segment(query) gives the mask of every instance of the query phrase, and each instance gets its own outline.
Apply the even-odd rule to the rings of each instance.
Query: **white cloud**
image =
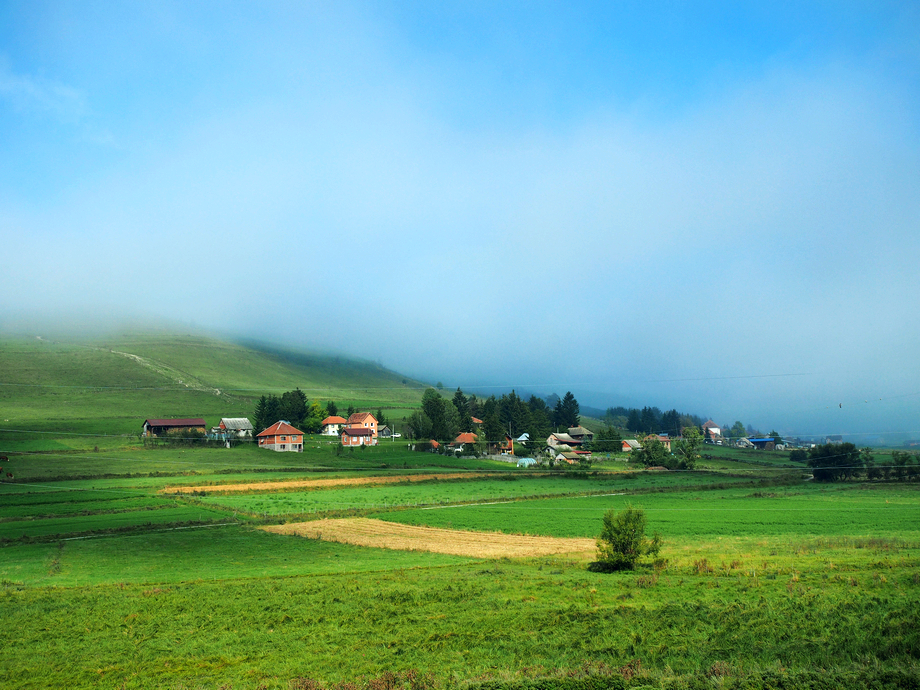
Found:
[[[75,123],[86,113],[86,97],[80,90],[54,80],[16,73],[11,69],[8,60],[0,59],[0,96],[5,100],[20,114],[32,114],[37,113],[46,114],[64,123]]]

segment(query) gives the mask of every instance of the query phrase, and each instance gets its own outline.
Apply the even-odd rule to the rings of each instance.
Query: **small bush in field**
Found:
[[[612,509],[607,511],[603,518],[603,529],[597,541],[597,561],[590,566],[590,570],[603,572],[634,569],[639,559],[645,556],[657,557],[661,546],[661,538],[657,533],[650,539],[645,536],[646,517],[643,510],[630,506],[618,513]]]

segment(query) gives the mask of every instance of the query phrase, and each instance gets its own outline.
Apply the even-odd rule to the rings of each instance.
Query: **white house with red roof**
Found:
[[[280,420],[257,435],[259,447],[281,452],[303,452],[303,432],[295,428],[285,421]]]
[[[335,415],[326,417],[321,423],[322,429],[321,434],[322,435],[338,436],[342,428],[346,423],[346,419],[340,416]]]
[[[721,429],[714,421],[710,419],[701,425],[704,433],[704,438],[715,440],[722,438]]]

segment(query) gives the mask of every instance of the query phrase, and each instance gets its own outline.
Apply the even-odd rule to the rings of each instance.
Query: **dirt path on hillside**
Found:
[[[387,484],[405,482],[416,482],[435,479],[484,478],[494,476],[489,474],[474,474],[466,473],[423,474],[365,477],[343,477],[323,479],[314,479],[209,485],[167,486],[158,493],[182,493],[213,492],[222,493],[252,491],[275,491],[302,488],[306,489],[345,486]]]
[[[570,553],[593,553],[596,548],[596,540],[583,538],[558,538],[475,532],[405,525],[367,518],[345,518],[268,526],[259,528],[272,533],[299,536],[335,542],[397,550],[424,551],[479,558],[530,557]]]

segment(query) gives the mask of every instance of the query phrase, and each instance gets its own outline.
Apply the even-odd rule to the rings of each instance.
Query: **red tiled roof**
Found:
[[[477,439],[477,435],[471,432],[463,432],[458,435],[454,442],[454,443],[459,444],[469,443],[470,444],[475,443]]]
[[[370,418],[376,422],[377,420],[370,413],[364,412],[356,412],[349,416],[346,423],[350,424],[357,423],[363,423]]]
[[[372,430],[368,428],[347,428],[343,430],[343,434],[350,436],[372,436],[373,434]]]
[[[206,424],[204,419],[200,418],[185,418],[183,419],[149,419],[145,420],[145,423],[153,427],[171,426],[172,427],[204,427]]]
[[[430,444],[433,448],[437,448],[440,446],[439,442],[433,439],[431,441],[430,439]]]
[[[303,434],[303,432],[295,428],[289,424],[283,421],[278,421],[257,435],[258,437],[267,436],[272,436],[284,434],[286,435],[293,434]]]
[[[347,422],[343,417],[335,415],[337,416],[330,416],[324,419],[321,423],[322,427],[323,426],[334,424],[343,424]]]
[[[482,420],[475,417],[471,417],[473,423],[478,424],[482,424],[483,422]]]

